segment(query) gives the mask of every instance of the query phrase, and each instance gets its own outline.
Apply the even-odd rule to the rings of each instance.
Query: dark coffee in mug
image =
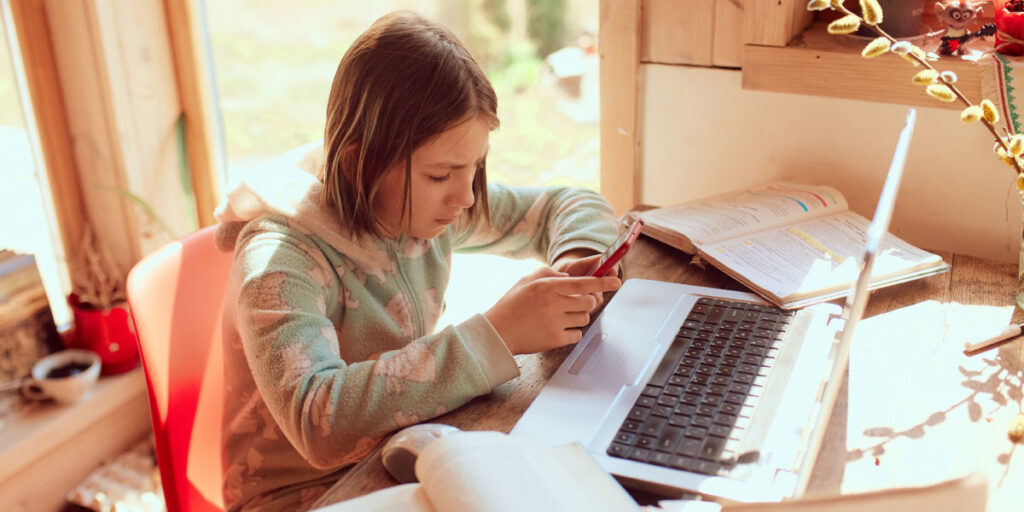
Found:
[[[70,362],[51,368],[46,374],[46,379],[64,378],[72,376],[83,372],[89,368],[92,364],[79,362]]]

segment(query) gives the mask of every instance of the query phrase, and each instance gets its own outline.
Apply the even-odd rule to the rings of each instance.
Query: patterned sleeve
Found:
[[[516,258],[532,257],[551,263],[561,254],[572,249],[584,248],[602,252],[617,238],[618,229],[613,211],[605,199],[595,192],[586,189],[562,187],[551,188],[515,187],[493,183],[488,185],[488,196],[491,224],[482,219],[460,223],[455,229],[454,248],[460,252],[490,252]]]
[[[338,340],[339,333],[331,319],[345,303],[337,298],[345,296],[336,274],[345,270],[334,267],[309,239],[300,233],[285,231],[243,232],[239,238],[234,269],[237,290],[235,320],[245,358],[259,394],[289,442],[313,465],[324,469],[360,460],[384,435],[400,427],[428,419],[455,408],[518,374],[518,367],[498,335],[481,314],[461,324],[415,340],[400,349],[367,356],[366,360],[346,361],[340,355],[339,343],[375,344],[373,340]],[[372,323],[372,319],[361,317],[357,321]]]

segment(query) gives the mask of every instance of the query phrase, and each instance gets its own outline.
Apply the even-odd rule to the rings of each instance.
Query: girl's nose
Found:
[[[461,181],[452,193],[449,200],[451,205],[462,208],[469,208],[475,203],[475,195],[473,189],[473,183],[472,179]]]

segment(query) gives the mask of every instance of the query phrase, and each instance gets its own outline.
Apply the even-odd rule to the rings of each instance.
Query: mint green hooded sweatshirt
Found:
[[[516,258],[533,257],[550,263],[565,251],[581,248],[603,251],[618,235],[614,216],[606,201],[593,191],[565,188],[521,188],[492,184],[487,187],[492,223],[468,221],[465,215],[435,239],[355,237],[345,228],[335,208],[321,205],[322,184],[310,173],[279,163],[253,173],[232,189],[216,214],[221,223],[217,244],[235,254],[225,302],[224,323],[225,376],[223,438],[223,492],[228,510],[294,510],[308,508],[351,464],[363,458],[387,433],[441,415],[519,375],[517,363],[489,321],[480,313],[459,324],[434,329],[443,309],[453,251],[496,253]]]

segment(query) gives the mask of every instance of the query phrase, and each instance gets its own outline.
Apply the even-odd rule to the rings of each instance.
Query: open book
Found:
[[[849,210],[846,200],[839,191],[831,187],[772,182],[749,189],[673,206],[628,214],[627,223],[640,216],[647,222],[643,233],[674,247],[698,256],[742,283],[766,299],[784,308],[791,309],[846,296],[858,276],[859,259],[863,256],[869,220]],[[917,248],[891,234],[886,235],[882,250],[875,261],[870,290],[946,271],[950,268],[939,256]]]
[[[581,445],[575,443],[553,447],[546,446],[532,440],[491,431],[467,432],[448,434],[429,444],[415,462],[415,471],[419,482],[388,488],[351,500],[320,508],[316,512],[368,512],[400,510],[410,512],[446,512],[484,510],[496,512],[541,510],[550,511],[604,511],[609,512],[638,511],[639,507],[620,485],[594,461]]]

